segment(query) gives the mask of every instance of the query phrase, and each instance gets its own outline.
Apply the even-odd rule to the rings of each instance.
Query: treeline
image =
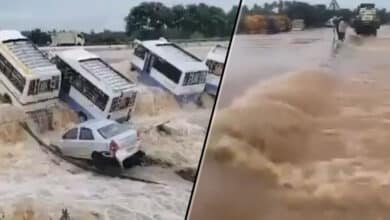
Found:
[[[127,35],[126,32],[116,31],[104,30],[103,32],[95,33],[96,32],[92,31],[89,33],[83,33],[83,34],[85,38],[86,45],[108,45],[123,44],[127,44],[133,39]]]
[[[230,37],[233,30],[235,19],[238,12],[238,7],[234,6],[230,11],[226,12],[221,8],[205,4],[177,5],[172,7],[168,7],[161,3],[157,2],[144,2],[131,9],[128,15],[124,18],[126,31],[112,31],[106,30],[99,32],[90,31],[90,33],[81,33],[85,36],[86,44],[90,45],[126,44],[136,38],[143,40],[152,39],[162,37],[170,39],[194,39],[218,37]],[[51,37],[50,33],[60,31],[56,30],[45,32],[39,29],[35,29],[31,31],[24,31],[23,33],[39,46],[45,46],[51,44]]]
[[[226,12],[221,8],[204,4],[178,5],[172,7],[168,7],[159,2],[144,2],[130,10],[129,15],[125,18],[126,26],[126,33],[133,38],[148,39],[163,36],[167,38],[198,38],[221,37],[231,36],[230,35],[233,29],[238,7],[234,6],[229,12]]]
[[[22,34],[27,37],[33,42],[37,45],[40,46],[45,46],[50,44],[51,42],[51,36],[48,32],[44,32],[39,29],[35,29],[31,31],[22,31]]]
[[[335,11],[327,9],[327,5],[322,4],[318,4],[314,5],[304,2],[294,1],[284,1],[283,9],[282,13],[286,15],[291,19],[304,19],[306,27],[320,27],[324,26],[327,21],[334,16],[343,16],[348,19],[352,18],[353,14],[353,10],[349,9],[342,9]],[[280,7],[279,2],[275,1],[271,3],[266,3],[262,6],[255,4],[250,8],[245,5],[242,8],[242,14],[240,18],[238,30],[240,32],[242,32],[244,28],[244,20],[247,15],[260,14],[266,15],[275,14],[274,9]],[[384,9],[379,10],[379,15],[383,24],[390,23],[390,12]]]

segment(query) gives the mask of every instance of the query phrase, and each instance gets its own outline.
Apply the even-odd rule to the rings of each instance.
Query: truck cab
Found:
[[[352,25],[358,35],[377,35],[377,31],[380,27],[380,21],[377,10],[375,7],[375,4],[371,3],[361,3],[357,8],[354,13],[355,14],[353,20]]]

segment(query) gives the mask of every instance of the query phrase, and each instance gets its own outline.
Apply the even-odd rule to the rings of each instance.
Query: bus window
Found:
[[[76,75],[72,81],[72,86],[82,94],[89,100],[97,106],[100,110],[104,111],[106,108],[107,103],[109,98],[106,94],[83,77],[80,75]]]
[[[19,92],[23,93],[23,92],[26,82],[25,78],[11,65],[0,53],[0,69],[1,71],[15,87],[16,88],[20,91]]]
[[[169,63],[158,57],[156,57],[156,59],[154,61],[153,67],[168,78],[177,84],[179,83],[181,76],[181,71]]]
[[[146,48],[141,45],[140,45],[136,46],[136,47],[134,51],[134,55],[144,60],[145,58],[146,52]]]
[[[199,84],[205,83],[206,79],[207,72],[201,71],[197,71],[199,72],[190,72],[186,73],[183,84],[185,86]]]

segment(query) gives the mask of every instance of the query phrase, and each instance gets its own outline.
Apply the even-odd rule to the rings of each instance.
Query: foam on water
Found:
[[[389,127],[390,102],[388,64],[380,53],[361,53],[352,46],[343,48],[334,72],[306,71],[288,74],[280,78],[264,82],[252,88],[229,107],[217,113],[211,133],[205,164],[202,171],[192,213],[192,219],[197,220],[226,219],[300,219],[388,219],[390,215],[390,197],[389,148],[390,140]],[[370,47],[370,42],[364,47]]]

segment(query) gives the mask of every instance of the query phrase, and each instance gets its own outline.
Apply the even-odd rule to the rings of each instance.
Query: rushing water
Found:
[[[263,59],[268,53],[262,54],[260,49],[250,49],[249,54],[255,51],[259,54],[254,64],[255,57],[246,60],[241,59],[240,66],[251,66],[242,81],[264,79],[258,84],[253,83],[249,90],[243,92],[246,88],[231,90],[229,86],[241,83],[232,79],[239,77],[243,78],[242,72],[234,70],[235,64],[228,70],[227,81],[222,90],[222,96],[226,96],[220,104],[227,107],[216,112],[216,118],[211,132],[207,158],[201,175],[192,213],[192,220],[231,219],[275,219],[279,220],[290,219],[388,219],[390,215],[390,175],[388,167],[390,166],[390,134],[390,76],[388,72],[390,66],[388,62],[390,39],[384,37],[389,29],[385,28],[378,39],[357,39],[353,37],[347,42],[335,57],[329,58],[330,54],[324,46],[332,40],[324,38],[322,42],[314,42],[307,50],[303,47],[297,48],[289,44],[276,45],[277,49],[271,53],[274,60],[271,64],[269,58]],[[300,37],[316,37],[326,36],[322,29],[314,32],[302,32]],[[278,36],[286,41],[296,34]],[[239,46],[245,43],[238,41]]]

